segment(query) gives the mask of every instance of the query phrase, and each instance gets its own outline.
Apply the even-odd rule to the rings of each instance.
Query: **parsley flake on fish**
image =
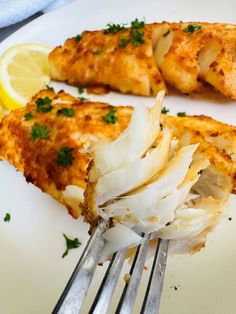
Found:
[[[50,112],[53,108],[52,103],[51,105],[52,101],[49,97],[44,97],[46,98],[38,98],[35,102],[37,107],[36,108],[38,112],[45,113]]]
[[[35,123],[32,128],[30,134],[30,138],[34,141],[41,138],[42,139],[47,139],[49,136],[49,132],[48,128],[44,125],[37,123]]]
[[[102,117],[104,121],[108,124],[115,124],[117,121],[117,117],[116,115],[117,111],[111,107],[110,106],[109,111],[106,115]]]
[[[74,159],[73,154],[73,148],[71,147],[65,147],[61,149],[60,149],[57,154],[57,163],[60,165],[65,167],[71,165]]]

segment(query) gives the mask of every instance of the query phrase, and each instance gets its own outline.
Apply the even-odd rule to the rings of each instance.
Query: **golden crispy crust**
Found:
[[[227,97],[236,99],[236,67],[234,61],[236,49],[236,25],[219,23],[192,22],[186,23],[170,23],[169,25],[174,34],[173,42],[169,51],[165,56],[163,64],[161,67],[163,78],[183,92],[190,93],[194,91],[198,92],[202,90],[203,86],[199,79],[209,83]],[[193,32],[185,32],[189,25],[198,25],[202,27],[198,30]],[[200,67],[205,62],[205,68]],[[207,67],[206,63],[209,63]]]
[[[31,182],[36,185],[59,201],[65,204],[65,200],[62,193],[67,185],[77,185],[85,189],[87,174],[87,167],[91,158],[88,152],[92,145],[108,141],[113,140],[124,130],[129,122],[130,115],[125,113],[131,109],[116,110],[119,123],[115,124],[108,124],[101,118],[109,112],[109,105],[104,103],[97,103],[89,102],[83,103],[77,100],[73,97],[63,92],[56,94],[53,91],[45,90],[38,93],[26,107],[12,112],[1,121],[0,128],[0,158],[5,159],[15,166],[19,170],[23,171],[27,181]],[[57,163],[57,154],[60,149],[66,147],[73,147],[73,166],[63,167]],[[50,131],[48,139],[39,139],[32,142],[30,135],[32,127],[36,122],[45,125]],[[53,111],[46,113],[41,113],[37,112],[35,103],[36,99],[47,97],[53,100]],[[70,118],[63,116],[57,117],[57,110],[64,107],[75,109],[75,116]],[[25,121],[24,116],[26,112],[32,112],[34,116],[33,120]],[[79,213],[73,208],[69,208],[70,212],[74,217],[78,217]]]
[[[119,47],[120,40],[129,38],[130,34],[129,28],[115,34],[104,34],[104,30],[98,31],[85,31],[81,34],[82,38],[79,42],[74,38],[67,39],[63,46],[56,47],[50,54],[49,57],[52,78],[58,80],[66,80],[69,84],[81,86],[107,86],[114,90],[118,90],[124,93],[131,93],[143,95],[155,95],[160,90],[166,88],[155,62],[152,49],[152,28],[145,26],[143,35],[144,43],[138,46],[130,44],[124,47]]]
[[[167,123],[169,127],[174,128],[174,133],[179,132],[183,133],[190,132],[195,135],[199,135],[203,136],[206,141],[214,144],[218,149],[230,156],[234,163],[235,171],[236,169],[236,127],[223,123],[212,118],[207,116],[202,115],[198,116],[192,116],[180,117],[180,118],[168,115],[163,115],[163,120]]]
[[[146,24],[142,30],[144,43],[138,46],[133,45],[130,41],[124,48],[119,47],[120,40],[130,38],[130,28],[114,34],[105,34],[104,30],[98,31],[86,31],[82,33],[82,39],[78,42],[73,38],[67,39],[63,46],[56,47],[50,54],[49,59],[52,78],[58,80],[64,80],[73,85],[88,86],[107,86],[114,90],[147,96],[154,95],[160,90],[165,88],[165,80],[183,93],[201,92],[204,88],[204,81],[210,84],[228,98],[236,99],[236,67],[235,63],[236,41],[236,26],[232,24],[197,22],[175,23],[162,22],[160,23]],[[163,43],[163,38],[172,36],[169,47],[159,62],[155,52]],[[201,27],[192,32],[185,29],[195,24]]]
[[[0,158],[6,160],[23,172],[27,180],[33,183],[43,190],[68,207],[70,213],[75,218],[80,215],[80,210],[68,203],[63,194],[65,187],[69,185],[75,185],[84,189],[86,185],[88,169],[91,158],[91,151],[95,145],[116,139],[125,129],[129,123],[132,111],[132,107],[115,107],[117,118],[117,122],[113,124],[107,124],[103,119],[110,109],[108,104],[96,102],[81,102],[62,91],[57,94],[50,90],[43,90],[37,94],[27,106],[12,112],[1,121],[0,128]],[[211,170],[224,181],[226,190],[232,190],[235,185],[235,165],[228,152],[234,150],[230,145],[235,142],[236,134],[236,128],[216,121],[207,117],[177,117],[162,115],[162,122],[173,129],[173,133],[183,144],[200,143],[197,153],[196,158],[207,157],[211,163]],[[65,167],[57,163],[57,152],[64,147],[73,147],[73,164]],[[38,139],[34,141],[29,137],[32,127],[36,122],[45,125],[50,131],[48,139]],[[48,96],[52,101],[53,108],[51,112],[43,113],[37,112],[35,101]],[[65,107],[75,109],[74,117],[57,116],[57,110]],[[97,219],[94,213],[84,212],[85,219],[92,223]],[[34,119],[26,121],[24,115],[28,112],[33,112]]]

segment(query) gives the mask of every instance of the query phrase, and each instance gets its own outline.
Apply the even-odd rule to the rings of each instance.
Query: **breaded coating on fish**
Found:
[[[83,32],[79,41],[77,37],[66,40],[65,44],[56,48],[50,53],[49,58],[52,79],[62,81],[66,81],[70,84],[80,86],[103,86],[126,93],[130,93],[147,96],[156,94],[160,89],[165,89],[165,85],[154,59],[152,45],[152,28],[145,26],[143,30],[143,43],[138,45],[130,44],[127,41],[130,36],[130,30],[126,29],[114,34],[112,33],[105,34],[103,30],[91,32],[87,31]]]
[[[235,61],[236,49],[236,25],[232,24],[198,22],[172,23],[167,22],[148,24],[136,21],[136,24],[131,23],[131,27],[119,27],[115,24],[106,30],[92,31],[85,31],[80,35],[66,40],[63,46],[56,47],[49,55],[49,60],[52,78],[61,81],[66,81],[70,84],[80,86],[102,86],[125,93],[131,93],[144,96],[155,95],[160,89],[166,89],[165,81],[172,85],[183,93],[203,92],[205,82],[210,84],[228,98],[236,99],[236,65]]]
[[[109,141],[113,140],[125,129],[129,122],[130,118],[130,109],[123,108],[116,113],[119,123],[112,124],[108,124],[103,120],[103,116],[107,115],[110,109],[109,105],[104,103],[82,102],[71,96],[63,92],[57,94],[50,90],[43,90],[36,95],[26,107],[13,111],[1,121],[0,128],[0,159],[4,159],[8,161],[25,174],[26,180],[41,188],[41,190],[51,195],[60,202],[66,205],[73,217],[78,217],[80,212],[78,199],[70,200],[71,194],[74,194],[73,187],[68,189],[67,186],[77,186],[82,190],[76,189],[77,196],[83,196],[83,190],[86,185],[87,173],[87,167],[91,158],[89,153],[93,146]],[[39,99],[44,100],[51,99],[52,110],[46,112],[38,111],[40,107],[36,104]],[[39,137],[34,139],[40,130],[48,130],[48,138]],[[59,152],[61,151],[62,158],[64,151],[65,161],[59,162]],[[64,115],[68,110],[72,108],[73,116]],[[72,159],[72,164],[66,164],[66,156],[68,160]],[[29,114],[33,115],[31,119],[26,119]]]
[[[112,107],[108,104],[97,102],[83,102],[63,92],[56,93],[51,90],[43,90],[36,95],[26,107],[14,111],[2,119],[0,126],[0,158],[6,160],[24,173],[27,181],[31,182],[63,204],[66,205],[71,215],[76,219],[81,213],[81,204],[83,200],[83,194],[88,177],[88,167],[91,160],[91,153],[97,146],[115,139],[125,130],[129,123],[132,111],[132,107]],[[162,123],[168,125],[172,130],[173,136],[180,140],[180,144],[200,143],[194,156],[195,160],[205,157],[210,160],[211,165],[207,169],[203,170],[205,177],[209,182],[209,191],[201,191],[201,183],[196,188],[200,194],[211,193],[217,197],[223,197],[222,190],[227,194],[235,189],[235,166],[233,159],[235,148],[236,128],[216,121],[210,118],[200,116],[188,117],[177,117],[162,115]],[[82,212],[88,222],[96,221],[97,217],[91,217],[91,213]],[[199,131],[195,132],[197,125],[202,127],[197,127]],[[213,130],[218,133],[212,134]]]

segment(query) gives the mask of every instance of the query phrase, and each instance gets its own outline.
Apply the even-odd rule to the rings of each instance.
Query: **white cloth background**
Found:
[[[47,12],[51,10],[64,5],[75,0],[0,0],[0,28],[2,28],[14,24],[23,20],[33,15],[38,12]]]

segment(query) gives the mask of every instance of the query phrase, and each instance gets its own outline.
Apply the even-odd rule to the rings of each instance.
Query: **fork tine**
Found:
[[[101,236],[108,228],[108,224],[105,220],[101,220],[98,225],[98,226],[90,238],[75,269],[70,278],[61,296],[52,313],[53,314],[78,314],[88,290],[90,284],[98,262],[100,255],[105,243]]]
[[[142,244],[138,247],[132,266],[130,272],[130,276],[131,276],[130,280],[125,286],[120,300],[117,308],[116,313],[123,314],[131,313],[132,311],[133,306],[135,302],[137,293],[142,275],[145,261],[148,249],[150,239],[151,235],[147,233],[144,237]]]
[[[144,299],[143,305],[141,310],[141,314],[154,314],[158,313],[163,285],[165,269],[166,267],[166,263],[168,248],[169,240],[160,239],[157,244],[155,255],[150,276],[146,292]]]
[[[97,294],[89,312],[89,314],[96,314],[107,313],[108,308],[110,304],[115,288],[120,275],[121,270],[124,263],[125,258],[127,250],[128,249],[124,249],[114,254],[101,284]]]

